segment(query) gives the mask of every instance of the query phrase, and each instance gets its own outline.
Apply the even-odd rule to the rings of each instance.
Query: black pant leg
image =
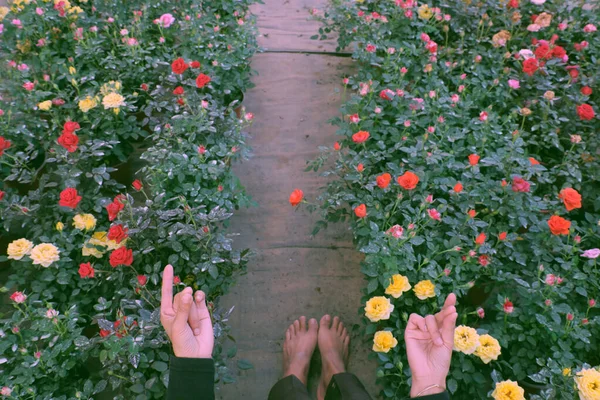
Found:
[[[333,376],[326,393],[325,400],[372,400],[370,396],[363,385],[355,375],[350,373],[341,373]]]
[[[280,380],[274,385],[269,394],[268,400],[311,400],[307,387],[294,375],[290,375]]]

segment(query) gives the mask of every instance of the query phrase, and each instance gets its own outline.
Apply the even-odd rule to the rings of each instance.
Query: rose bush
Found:
[[[365,335],[375,343],[373,356],[379,360],[377,375],[385,398],[404,398],[411,379],[402,336],[409,313],[433,313],[451,291],[459,296],[459,322],[448,388],[457,398],[538,399],[573,399],[576,392],[584,400],[600,397],[600,382],[597,368],[600,364],[600,314],[596,301],[600,295],[600,272],[597,265],[600,237],[600,184],[599,179],[600,43],[596,27],[600,22],[599,9],[587,1],[504,0],[417,2],[413,0],[380,1],[333,1],[324,12],[312,11],[324,24],[316,37],[325,38],[330,31],[338,34],[339,49],[351,47],[360,72],[344,79],[344,93],[351,93],[341,108],[342,117],[333,118],[341,139],[308,166],[308,170],[326,169],[322,175],[333,176],[319,200],[323,217],[314,232],[331,222],[349,220],[357,247],[366,256],[360,270],[365,274]]]
[[[177,286],[187,285],[206,291],[215,326],[217,381],[232,382],[226,359],[235,357],[235,346],[225,354],[222,346],[230,335],[226,321],[231,310],[221,310],[217,301],[245,268],[248,250],[235,250],[226,228],[233,211],[250,201],[229,166],[246,156],[244,130],[253,118],[250,113],[243,115],[239,108],[243,92],[251,86],[249,59],[256,50],[254,18],[248,11],[251,1],[224,0],[201,3],[189,0],[157,3],[148,1],[114,2],[11,0],[8,7],[0,7],[0,61],[3,73],[0,83],[0,216],[3,228],[0,240],[7,250],[0,257],[11,273],[2,291],[10,293],[10,308],[4,308],[0,325],[0,393],[18,398],[64,399],[109,397],[127,399],[163,398],[168,381],[170,343],[159,322],[160,274],[166,263],[174,265]]]

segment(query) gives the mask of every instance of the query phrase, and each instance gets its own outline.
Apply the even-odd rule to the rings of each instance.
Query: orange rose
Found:
[[[538,165],[541,163],[535,159],[536,158],[530,157],[529,158],[530,164],[533,165]]]
[[[477,214],[475,210],[471,209],[472,210],[469,210],[467,214],[472,218],[476,218],[475,217]]]
[[[475,241],[476,244],[479,245],[483,245],[485,243],[486,239],[486,234],[484,233],[480,233],[477,237]]]
[[[352,140],[356,143],[362,143],[366,141],[370,136],[369,132],[365,131],[360,131],[352,135]]]
[[[502,232],[498,235],[498,239],[502,241],[504,241],[505,240],[507,236],[507,232]]]
[[[557,215],[553,215],[547,222],[551,232],[554,235],[568,235],[571,224],[571,222]]]
[[[463,188],[463,185],[459,182],[457,183],[456,183],[453,189],[455,193],[459,193],[462,192]]]
[[[384,189],[388,186],[391,180],[391,175],[388,173],[384,173],[381,175],[377,176],[376,180],[378,188]]]
[[[289,201],[292,206],[296,206],[301,203],[301,202],[303,198],[303,191],[299,189],[296,189],[290,194]]]
[[[480,159],[480,156],[476,154],[472,154],[468,156],[468,159],[471,166],[473,166],[477,165]]]
[[[367,214],[366,204],[361,204],[354,209],[355,215],[359,218],[364,218]]]
[[[568,212],[569,211],[582,207],[581,199],[581,195],[574,189],[570,188],[566,188],[561,190],[558,197],[562,200]]]
[[[411,190],[415,189],[419,181],[419,177],[414,173],[410,171],[406,171],[403,175],[398,177],[397,180],[398,184],[403,188],[407,190]]]

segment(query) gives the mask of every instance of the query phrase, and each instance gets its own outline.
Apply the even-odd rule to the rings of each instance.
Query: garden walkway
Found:
[[[252,361],[254,369],[241,372],[237,383],[225,386],[218,395],[223,399],[266,399],[269,389],[281,376],[281,354],[284,332],[293,320],[302,315],[319,318],[325,313],[338,314],[349,327],[359,323],[360,295],[363,279],[359,270],[360,254],[354,250],[348,225],[331,226],[313,238],[310,234],[318,217],[303,210],[295,212],[288,202],[289,195],[294,188],[301,188],[309,200],[315,198],[325,181],[316,174],[303,172],[306,160],[317,157],[319,145],[331,146],[335,140],[335,129],[327,121],[338,112],[341,99],[333,90],[341,87],[341,74],[351,66],[351,59],[322,55],[290,53],[296,51],[324,52],[336,50],[334,41],[320,42],[309,39],[318,29],[318,23],[307,20],[309,7],[323,8],[324,0],[265,0],[263,5],[254,6],[261,35],[259,41],[266,53],[256,55],[252,66],[260,74],[252,80],[257,86],[246,95],[245,106],[256,115],[249,142],[253,150],[253,158],[234,169],[258,206],[235,213],[230,231],[242,233],[236,240],[237,246],[257,249],[249,265],[248,272],[222,301],[223,306],[237,306],[230,320],[238,348],[238,357]],[[366,360],[371,348],[354,332],[351,347],[350,372],[357,374],[372,394],[376,393],[374,382],[376,362]],[[309,386],[315,391],[319,370],[313,367]]]

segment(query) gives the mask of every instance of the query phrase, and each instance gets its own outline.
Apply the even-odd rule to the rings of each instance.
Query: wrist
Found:
[[[446,386],[445,379],[436,379],[428,377],[421,378],[417,378],[413,377],[411,386],[410,397],[412,398],[442,393],[446,391]]]

